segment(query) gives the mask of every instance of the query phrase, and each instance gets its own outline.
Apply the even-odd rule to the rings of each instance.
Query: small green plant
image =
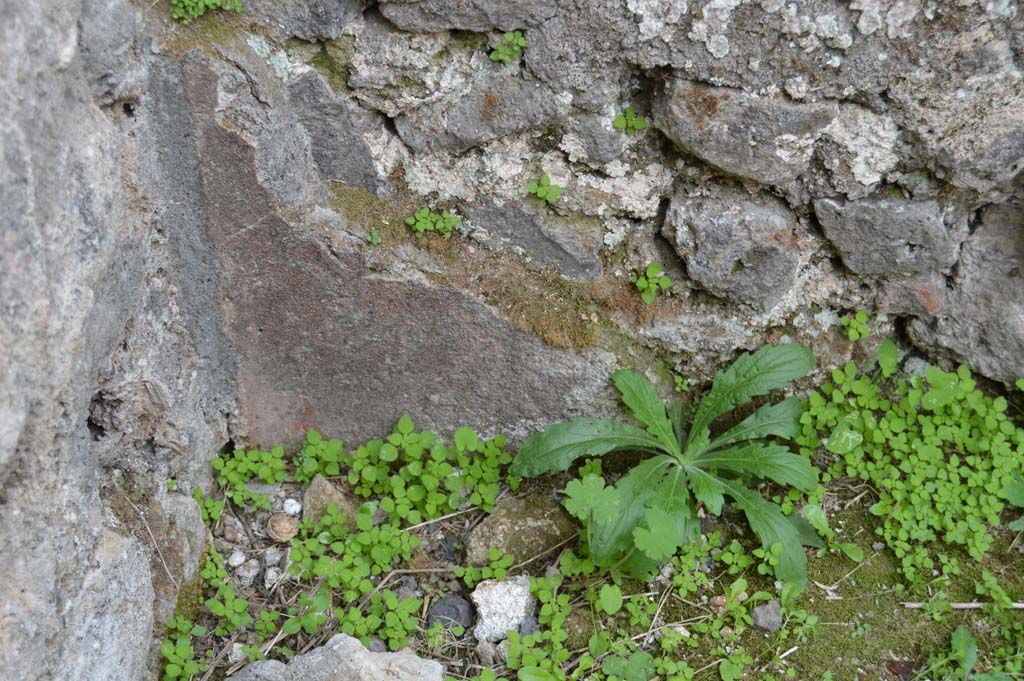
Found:
[[[682,393],[689,392],[691,387],[689,379],[677,374],[673,374],[674,386],[675,393]]]
[[[247,610],[249,601],[237,596],[234,585],[225,582],[218,590],[215,596],[209,599],[205,603],[206,608],[214,615],[221,618],[215,630],[217,636],[223,636],[231,632],[246,626],[253,620]]]
[[[527,47],[527,42],[524,34],[519,30],[504,33],[498,47],[490,53],[489,58],[493,61],[500,61],[504,63],[510,63],[519,58],[521,51]]]
[[[287,478],[283,449],[280,445],[269,451],[236,449],[232,454],[219,456],[213,459],[212,466],[217,473],[217,481],[227,497],[236,505],[243,507],[250,501],[256,508],[270,510],[269,497],[265,494],[253,492],[247,487],[247,483],[256,478],[267,484],[282,482]]]
[[[167,622],[168,632],[167,638],[161,643],[160,652],[164,662],[163,681],[190,681],[194,677],[208,669],[208,665],[204,662],[197,660],[192,640],[195,637],[206,636],[207,628],[194,624],[183,616],[176,616]]]
[[[175,478],[171,478],[166,481],[167,491],[178,491],[178,482]]]
[[[240,13],[244,9],[240,0],[171,0],[171,12],[173,18],[187,24],[204,14],[208,10],[221,9]]]
[[[616,116],[613,120],[613,127],[617,130],[623,131],[629,134],[633,134],[647,128],[647,121],[645,117],[641,116],[637,116],[632,106],[627,106],[624,112]]]
[[[645,304],[651,304],[654,300],[658,292],[667,290],[671,287],[673,282],[664,272],[662,265],[657,262],[653,262],[648,265],[643,274],[631,278],[632,282],[641,293],[641,298]]]
[[[539,181],[532,181],[527,184],[526,189],[529,194],[535,195],[538,199],[542,207],[555,203],[561,195],[563,188],[557,185],[552,183],[550,177],[546,174],[541,177]]]
[[[372,245],[380,245],[382,242],[382,236],[376,228],[372,228],[367,238],[367,242]]]
[[[470,590],[480,582],[489,579],[500,580],[506,579],[509,569],[515,561],[515,556],[511,554],[502,554],[498,549],[491,547],[489,551],[489,564],[481,568],[470,566],[457,566],[453,568],[453,573],[463,581]]]
[[[764,440],[770,436],[791,438],[799,434],[803,404],[797,397],[760,407],[737,425],[712,439],[710,426],[716,418],[753,398],[784,387],[814,368],[813,354],[795,345],[767,346],[752,354],[744,353],[727,370],[717,373],[711,390],[701,402],[688,432],[683,426],[681,402],[666,406],[646,378],[634,371],[620,370],[611,377],[625,404],[646,430],[611,419],[580,418],[553,425],[527,438],[509,470],[514,476],[533,476],[567,469],[577,458],[627,450],[650,455],[609,489],[598,476],[588,475],[574,487],[567,487],[566,509],[583,522],[591,556],[597,565],[623,564],[633,575],[645,575],[699,535],[695,501],[717,516],[721,513],[725,495],[731,497],[765,547],[783,546],[774,571],[779,579],[798,584],[801,590],[806,583],[806,557],[798,524],[747,484],[763,478],[810,492],[817,484],[817,472],[807,461],[784,446]]]
[[[200,509],[203,522],[208,526],[219,521],[222,515],[225,503],[223,500],[218,500],[205,496],[201,489],[197,487],[193,491],[193,497],[197,503]]]
[[[832,372],[832,379],[809,397],[801,434],[796,440],[809,460],[817,456],[821,446],[835,458],[825,477],[826,481],[843,475],[862,479],[878,492],[878,501],[870,509],[880,519],[876,532],[894,552],[908,581],[922,585],[932,579],[933,570],[947,576],[959,573],[958,559],[941,544],[963,546],[971,557],[980,562],[994,541],[990,528],[1002,525],[1000,514],[1009,506],[1024,500],[1024,430],[1008,419],[1006,398],[988,396],[979,389],[966,366],[952,373],[928,366],[924,377],[895,378],[894,346],[887,339],[879,352],[878,367],[868,366],[862,371],[852,362]]]
[[[341,474],[340,464],[344,458],[343,444],[340,440],[334,439],[325,440],[316,430],[309,430],[302,448],[292,461],[295,467],[294,480],[298,482],[308,482],[318,475],[322,475],[326,477],[335,477]]]
[[[840,318],[840,322],[845,330],[847,336],[850,340],[855,342],[870,335],[870,331],[867,325],[869,318],[867,312],[863,310],[858,310],[852,317],[846,316]]]
[[[501,468],[511,461],[511,455],[504,450],[505,440],[503,435],[491,440],[481,439],[473,429],[461,428],[455,431],[453,445],[447,446],[439,441],[435,433],[428,431],[417,432],[411,417],[402,415],[388,439],[371,441],[343,459],[349,469],[348,480],[356,493],[364,497],[381,496],[380,507],[393,519],[402,519],[414,525],[428,518],[457,510],[465,502],[491,510],[500,488]]]
[[[406,223],[411,229],[418,240],[427,232],[434,232],[440,234],[446,239],[450,239],[453,230],[461,225],[461,218],[453,212],[444,209],[440,214],[434,213],[429,207],[424,207],[413,215],[406,218]]]
[[[978,661],[978,645],[968,629],[960,625],[952,634],[949,653],[932,658],[929,662],[929,666],[915,674],[914,679],[920,681],[927,681],[931,679],[942,679],[946,681],[1011,681],[1011,676],[1000,671],[993,671],[977,674],[971,674]]]

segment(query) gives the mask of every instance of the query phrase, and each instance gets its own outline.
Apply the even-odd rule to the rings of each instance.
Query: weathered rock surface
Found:
[[[527,203],[498,205],[492,203],[467,207],[465,213],[475,227],[486,231],[488,236],[486,243],[487,247],[522,253],[540,267],[555,267],[565,276],[580,280],[591,280],[601,277],[603,269],[597,252],[602,243],[603,231],[598,229],[588,229],[584,225]]]
[[[777,631],[782,628],[783,620],[780,603],[777,600],[773,599],[766,603],[755,607],[751,612],[752,625],[756,628],[764,631],[773,632]]]
[[[274,660],[257,662],[249,665],[232,677],[237,681],[380,681],[385,678],[391,681],[442,681],[444,674],[443,667],[437,662],[421,659],[410,653],[377,653],[368,651],[358,640],[343,634],[337,634],[324,645],[305,654],[296,656],[287,665]]]
[[[840,252],[844,263],[854,272],[872,275],[899,275],[933,271],[940,272],[948,270],[957,260],[960,242],[967,236],[967,216],[957,208],[944,208],[936,200],[914,201],[902,198],[882,197],[847,202],[825,199],[814,201],[815,211],[828,237]]]
[[[427,627],[439,622],[445,628],[451,628],[455,626],[460,626],[467,631],[475,621],[475,612],[471,603],[459,595],[449,594],[436,601],[427,612]]]
[[[494,642],[505,639],[508,631],[518,631],[525,620],[534,614],[536,606],[535,600],[530,592],[530,580],[528,576],[522,575],[504,581],[488,580],[479,583],[471,594],[471,599],[477,610],[477,623],[472,632],[477,640]]]
[[[492,547],[503,554],[511,553],[519,560],[526,560],[543,551],[556,545],[575,534],[577,527],[572,518],[565,512],[557,501],[541,495],[532,495],[499,503],[493,512],[472,530],[466,542],[466,560],[470,565],[481,566],[490,563],[489,552]]]
[[[1010,383],[1024,375],[1024,200],[1018,198],[1005,204],[989,207],[982,212],[976,229],[963,244],[963,254],[941,310],[932,315],[924,315],[910,324],[909,333],[914,342],[932,352],[952,358],[985,375]]]
[[[519,436],[569,415],[597,415],[612,403],[607,378],[622,358],[641,364],[640,346],[699,371],[791,328],[832,365],[846,360],[813,319],[860,303],[903,316],[917,346],[1006,382],[1024,367],[1020,180],[1024,158],[1024,15],[1011,3],[914,3],[770,2],[662,3],[645,0],[523,0],[389,0],[369,9],[366,0],[250,1],[242,17],[222,12],[187,26],[171,23],[160,6],[117,0],[38,0],[9,4],[0,33],[0,408],[1,584],[0,669],[17,680],[146,678],[145,641],[173,611],[179,588],[195,571],[206,533],[191,497],[165,489],[172,477],[182,490],[209,486],[209,459],[229,442],[295,443],[311,426],[355,442],[386,433],[402,410],[441,432],[462,424]],[[686,230],[694,249],[683,254],[689,275],[656,235],[683,188],[726,209],[739,205],[776,226],[815,211],[848,268],[833,267],[831,246],[797,226],[799,266],[756,228],[714,215]],[[401,237],[385,200],[390,196],[405,209],[447,203],[479,211],[501,256],[456,237],[447,256]],[[568,277],[531,298],[505,301],[478,282],[518,250]],[[626,275],[662,258],[679,283],[649,324],[638,324]],[[519,319],[567,291],[564,318],[585,319],[598,330],[556,351],[529,331],[562,341]],[[540,170],[559,177],[568,190],[553,212],[518,214],[524,187]],[[488,60],[495,30],[526,29],[529,46],[514,66]],[[628,103],[663,129],[629,137],[610,126]],[[758,291],[710,263],[732,256],[771,284]],[[341,180],[358,198],[342,205],[324,179]],[[746,197],[715,194],[738,179],[745,181]],[[364,244],[370,225],[388,234],[379,248]],[[915,199],[877,196],[893,187]]]
[[[689,196],[683,191],[673,197],[662,232],[686,263],[688,274],[710,292],[740,302],[763,308],[772,307],[794,284],[800,261],[795,236],[796,220],[792,212],[781,201],[765,195],[752,196],[742,189],[719,187],[711,190],[707,195]]]
[[[382,13],[393,23],[404,30],[423,31],[439,31],[451,29],[474,31],[487,31],[493,29],[508,31],[539,25],[556,14],[558,9],[557,4],[535,0],[518,0],[511,2],[504,0],[471,0],[465,3],[454,0],[389,0],[380,3]]]
[[[327,179],[340,181],[375,193],[383,184],[378,174],[369,140],[379,140],[387,137],[383,117],[362,107],[351,97],[333,92],[324,77],[313,70],[289,82],[288,91],[300,121],[310,139],[312,154],[321,175]]]
[[[306,40],[327,39],[337,38],[345,26],[360,16],[372,0],[284,0],[246,0],[245,12],[271,28],[284,37],[295,36]]]
[[[395,122],[398,133],[402,140],[418,154],[442,148],[456,153],[515,131],[557,123],[565,119],[569,113],[571,97],[568,93],[558,93],[540,81],[524,79],[507,66],[507,69],[481,69],[469,86],[452,101],[445,100],[420,107],[399,116]]]
[[[731,174],[772,185],[783,185],[794,180],[807,169],[817,140],[838,114],[838,107],[832,102],[803,103],[790,101],[780,96],[755,96],[741,90],[713,86],[694,81],[672,79],[654,101],[653,110],[655,124],[682,149]]]
[[[359,504],[340,489],[321,475],[317,475],[310,482],[303,495],[302,517],[304,522],[308,524],[316,524],[325,514],[329,506],[333,505],[337,507],[341,514],[351,521],[356,517]]]

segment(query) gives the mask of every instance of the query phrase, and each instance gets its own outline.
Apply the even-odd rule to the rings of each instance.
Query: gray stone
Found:
[[[466,560],[472,566],[484,566],[490,562],[489,552],[492,547],[503,554],[512,553],[519,561],[526,560],[545,550],[557,545],[575,534],[578,528],[575,522],[554,499],[540,495],[530,495],[501,502],[496,505],[494,512],[473,528],[466,542]]]
[[[690,196],[683,190],[673,197],[662,231],[686,263],[688,275],[712,294],[760,308],[770,308],[789,292],[795,281],[800,262],[795,233],[796,217],[781,201],[764,194],[751,196],[747,191],[722,186],[696,196]]]
[[[404,30],[427,32],[455,29],[483,32],[495,29],[507,31],[540,25],[558,12],[558,4],[541,0],[442,0],[387,0],[380,3],[380,10],[388,20]]]
[[[948,270],[957,260],[960,242],[967,236],[967,218],[963,211],[953,208],[944,208],[936,200],[915,201],[898,197],[880,197],[846,202],[829,199],[820,199],[814,202],[815,212],[824,229],[826,235],[839,251],[845,265],[856,273],[872,275],[904,275],[931,271],[942,272]]]
[[[305,654],[294,657],[287,665],[277,661],[263,661],[250,664],[232,677],[236,681],[379,681],[384,678],[393,681],[443,681],[444,669],[439,663],[421,659],[409,653],[392,653],[370,652],[356,639],[343,634],[337,634],[324,645]]]
[[[951,288],[947,290],[941,311],[915,319],[909,326],[909,334],[914,343],[929,352],[964,363],[976,371],[1009,384],[1024,374],[1024,227],[1024,198],[1019,196],[1004,204],[988,207],[982,212],[975,230],[964,243]]]
[[[245,15],[270,26],[281,37],[295,36],[307,40],[335,39],[340,35],[343,27],[361,15],[364,9],[370,4],[370,0],[248,0],[245,4]]]
[[[255,582],[261,571],[261,565],[260,561],[254,558],[247,561],[235,569],[234,573],[239,585],[244,588],[251,587]]]
[[[540,630],[539,624],[535,616],[531,615],[524,618],[519,628],[519,633],[523,636],[535,633]]]
[[[139,16],[139,10],[126,4],[123,0],[87,0],[82,3],[82,15],[79,20],[81,58],[89,86],[97,101],[104,104],[135,96],[140,92],[145,70],[135,66],[132,53]]]
[[[366,106],[393,118],[403,112],[446,99],[454,102],[469,86],[480,69],[495,67],[484,50],[484,38],[458,40],[445,33],[415,34],[399,30],[378,13],[370,11],[350,28],[354,40],[349,70],[348,84],[353,90],[353,94]]]
[[[773,599],[766,603],[755,607],[751,612],[752,626],[763,631],[774,632],[779,631],[783,625],[783,620],[780,603],[777,600]]]
[[[524,575],[502,581],[488,580],[479,583],[471,594],[471,599],[477,610],[477,623],[473,631],[475,638],[481,641],[485,640],[495,642],[505,639],[508,631],[518,631],[523,622],[535,612],[536,602],[530,591],[530,578]]]
[[[88,669],[88,678],[110,680],[124,678],[125,670],[134,670],[138,676],[145,666],[153,622],[153,611],[150,605],[154,595],[146,556],[137,540],[105,530],[95,556],[96,564],[88,573],[77,596],[77,605],[63,632],[63,659],[58,672],[52,678],[66,679],[83,678],[82,660],[92,660]]]
[[[404,142],[418,154],[441,149],[458,152],[513,132],[558,123],[566,119],[570,109],[571,95],[557,92],[541,81],[523,79],[510,67],[493,67],[479,70],[468,87],[454,99],[446,99],[417,108],[396,118],[395,123],[399,135]]]
[[[343,219],[326,214],[315,230],[293,227],[278,212],[280,198],[267,192],[251,137],[239,133],[236,122],[221,126],[215,116],[220,77],[217,71],[200,59],[187,59],[187,93],[195,108],[195,133],[210,245],[219,255],[222,304],[228,338],[244,358],[238,370],[239,426],[253,441],[298,444],[310,427],[354,441],[369,440],[389,431],[399,416],[407,410],[421,426],[436,428],[472,423],[482,432],[500,426],[522,432],[576,407],[577,398],[605,394],[610,357],[603,353],[581,354],[549,348],[538,338],[516,330],[476,298],[460,290],[426,284],[421,277],[381,277],[371,271],[346,232]],[[258,131],[257,141],[270,140],[270,128]],[[506,399],[511,390],[522,397],[512,403]],[[310,361],[312,357],[333,358],[330,362]],[[328,246],[321,232],[331,233]],[[296,152],[296,162],[309,162]]]
[[[324,77],[313,70],[288,83],[288,91],[300,121],[310,139],[312,154],[320,173],[324,178],[343,182],[375,193],[383,185],[378,175],[368,140],[386,137],[384,121],[380,114],[365,109],[347,94],[334,94]]]
[[[427,612],[427,623],[428,627],[440,622],[444,628],[451,628],[456,625],[468,630],[475,623],[475,612],[472,604],[461,596],[453,594],[449,594],[436,601]]]
[[[316,524],[325,514],[329,506],[334,505],[347,520],[354,521],[359,505],[355,500],[321,475],[316,475],[304,491],[302,518],[307,525]]]
[[[668,81],[655,99],[653,106],[654,123],[679,147],[728,173],[772,185],[785,185],[800,176],[808,167],[815,143],[838,113],[838,106],[833,102],[799,103],[777,96],[756,96],[740,90],[676,78]]]
[[[539,267],[554,267],[564,276],[578,280],[592,280],[600,277],[603,271],[598,253],[603,237],[603,228],[592,220],[575,221],[526,203],[508,203],[501,205],[492,203],[465,207],[465,214],[475,228],[487,231],[486,245],[491,248],[521,253]]]

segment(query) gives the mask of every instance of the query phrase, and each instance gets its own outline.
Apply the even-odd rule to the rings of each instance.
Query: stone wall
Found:
[[[784,339],[806,343],[828,367],[859,353],[836,329],[840,314],[869,309],[876,339],[895,328],[907,346],[940,361],[964,362],[992,380],[1008,382],[1024,372],[1024,15],[1013,2],[658,0],[421,0],[383,1],[250,0],[243,16],[214,12],[186,27],[170,21],[167,1],[42,0],[6,4],[0,35],[0,231],[0,546],[4,547],[0,666],[19,679],[135,679],[154,673],[148,644],[191,578],[206,534],[187,491],[209,484],[208,460],[230,443],[293,443],[311,426],[353,442],[381,435],[403,411],[442,431],[464,424],[517,437],[563,416],[614,410],[607,377],[618,366],[642,367],[669,387],[669,368],[703,379],[737,351]],[[466,230],[449,241],[412,239],[402,220],[424,204],[458,210]],[[677,284],[652,306],[643,306],[628,276],[660,260]],[[524,29],[529,44],[519,61],[503,65],[487,58],[503,30]],[[543,173],[566,189],[558,204],[545,210],[524,195],[524,185]],[[653,124],[641,134],[625,135],[611,125],[628,104]],[[385,237],[379,247],[366,243],[372,229]]]

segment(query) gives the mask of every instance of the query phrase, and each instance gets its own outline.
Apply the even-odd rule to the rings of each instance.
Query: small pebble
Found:
[[[240,533],[237,527],[233,523],[227,522],[223,528],[223,536],[225,540],[231,543],[238,543],[240,537]]]
[[[252,586],[261,569],[261,563],[256,559],[251,559],[243,564],[234,571],[240,585],[244,587],[248,587]]]
[[[887,545],[883,542],[874,542],[872,545],[872,549],[876,551],[881,551],[885,549]]]
[[[444,628],[450,628],[457,625],[469,630],[475,620],[475,614],[473,606],[470,602],[458,595],[450,594],[440,599],[431,606],[427,614],[427,626],[431,626],[436,622],[440,622]]]
[[[773,599],[762,605],[755,607],[751,612],[752,626],[763,631],[773,632],[781,630],[783,622],[780,603]]]
[[[290,515],[297,516],[301,514],[302,510],[302,503],[295,499],[289,498],[283,502],[283,512]]]
[[[228,654],[228,658],[231,663],[238,663],[248,659],[243,644],[237,642],[232,644],[231,649]]]
[[[388,648],[382,639],[376,637],[372,637],[369,644],[368,648],[370,652],[377,653],[384,653],[388,652]]]
[[[279,566],[285,554],[284,551],[275,547],[271,547],[265,550],[263,557],[264,564],[268,567]]]
[[[246,562],[246,555],[240,550],[234,550],[227,560],[227,565],[233,568],[237,568]]]
[[[485,667],[491,667],[495,665],[498,660],[498,653],[497,648],[491,641],[480,641],[476,648],[476,653],[480,664]]]
[[[264,575],[264,588],[268,591],[272,590],[281,576],[281,570],[276,567],[268,567]]]

